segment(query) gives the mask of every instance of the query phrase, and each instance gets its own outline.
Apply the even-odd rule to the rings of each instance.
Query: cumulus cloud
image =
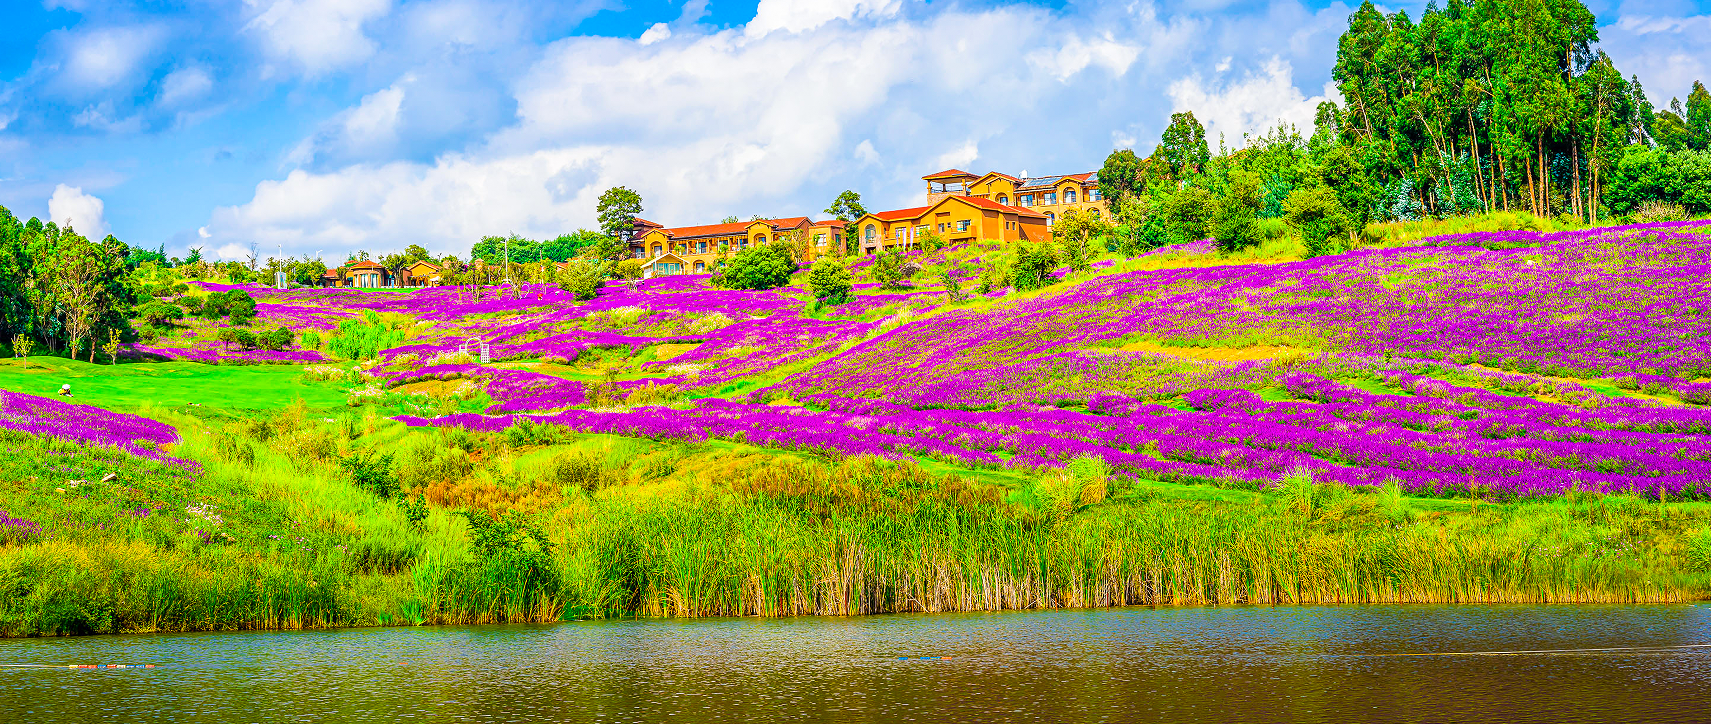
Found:
[[[760,0],[755,18],[746,25],[745,33],[750,36],[760,36],[775,30],[798,32],[813,30],[831,21],[855,18],[883,18],[895,16],[900,8],[900,0]]]
[[[407,76],[391,86],[363,97],[359,104],[341,113],[329,121],[313,136],[301,142],[288,157],[289,162],[297,164],[310,164],[318,157],[331,154],[344,158],[365,157],[391,148],[397,141],[406,88],[415,79]]]
[[[165,37],[164,29],[151,25],[136,26],[102,27],[62,35],[60,41],[62,57],[59,61],[58,85],[65,91],[85,93],[107,89],[137,81],[145,71],[144,63],[158,48]]]
[[[363,33],[363,25],[390,12],[390,0],[272,0],[245,25],[245,29],[259,38],[265,51],[274,58],[293,63],[311,76],[366,59],[375,51],[375,43]]]
[[[899,2],[837,1],[821,4],[765,0],[751,23],[722,31],[681,24],[643,39],[569,37],[546,46],[525,72],[502,80],[515,112],[506,125],[460,148],[413,160],[377,154],[328,163],[362,137],[384,146],[388,129],[409,128],[421,84],[396,82],[329,120],[307,147],[314,163],[258,185],[253,200],[216,210],[205,227],[215,243],[284,243],[290,251],[363,247],[377,251],[417,242],[437,251],[462,251],[483,234],[511,232],[544,237],[593,224],[595,198],[607,187],[623,184],[643,193],[647,217],[668,224],[703,223],[725,215],[817,213],[840,189],[858,189],[871,209],[918,204],[920,175],[952,166],[1068,173],[1095,169],[1115,142],[1156,139],[1166,119],[1165,103],[1191,104],[1218,129],[1251,130],[1283,118],[1312,122],[1313,99],[1294,87],[1291,60],[1329,65],[1324,43],[1304,46],[1327,57],[1307,59],[1293,51],[1299,28],[1267,16],[1213,36],[1201,20],[1160,17],[1154,5],[1099,5],[1085,12],[1058,13],[1031,6],[903,13]],[[1243,78],[1193,76],[1190,67],[1210,68],[1224,57],[1254,58],[1254,48],[1269,49],[1263,71]],[[1313,14],[1286,2],[1303,19]]]
[[[1260,72],[1247,74],[1240,80],[1209,83],[1198,74],[1171,83],[1168,92],[1173,104],[1173,112],[1192,111],[1206,128],[1208,144],[1216,151],[1219,135],[1232,148],[1241,148],[1244,134],[1258,134],[1282,122],[1295,125],[1305,133],[1311,133],[1317,105],[1335,94],[1334,86],[1327,82],[1323,94],[1307,97],[1294,84],[1292,66],[1278,56],[1265,61]]]
[[[161,80],[158,102],[165,106],[174,106],[203,97],[212,89],[213,81],[208,71],[200,67],[188,67],[174,71]]]
[[[1613,24],[1600,28],[1600,45],[1612,58],[1619,70],[1639,76],[1650,100],[1658,107],[1663,107],[1674,97],[1685,98],[1695,80],[1711,82],[1711,15],[1681,16],[1624,15]]]
[[[104,203],[100,198],[84,193],[81,187],[75,187],[58,184],[48,202],[49,218],[63,226],[70,226],[85,237],[98,240],[105,237],[110,230],[104,216]]]

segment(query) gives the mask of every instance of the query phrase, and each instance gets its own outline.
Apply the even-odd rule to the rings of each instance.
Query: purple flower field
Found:
[[[165,455],[160,450],[161,446],[177,443],[180,439],[176,429],[164,423],[140,416],[112,412],[93,406],[66,403],[55,399],[0,390],[0,427],[37,435],[56,437],[85,444],[115,447],[140,456],[182,467],[195,467],[194,463]]]
[[[381,366],[387,384],[454,376],[480,380],[496,403],[488,413],[404,421],[494,430],[525,417],[578,430],[668,439],[718,438],[817,453],[928,457],[970,467],[1059,467],[1080,456],[1098,457],[1119,472],[1148,479],[1267,485],[1293,469],[1354,485],[1397,483],[1419,493],[1530,496],[1585,490],[1711,498],[1711,364],[1711,228],[1679,223],[1566,232],[1471,234],[1284,264],[1208,265],[1099,275],[1022,299],[951,307],[931,288],[890,295],[862,290],[840,316],[810,318],[800,287],[758,292],[713,290],[700,275],[611,284],[586,304],[544,284],[471,299],[466,290],[440,288],[401,293],[254,290],[257,297],[335,317],[369,310],[404,314],[433,323],[429,333],[384,353],[389,364],[410,353],[422,360],[488,342],[493,358],[571,363],[593,350],[632,355],[656,344],[681,345],[670,358],[629,363],[617,389],[676,384],[694,400],[621,412],[589,411],[588,383],[564,376],[478,365]],[[1205,259],[1204,243],[1162,250]]]

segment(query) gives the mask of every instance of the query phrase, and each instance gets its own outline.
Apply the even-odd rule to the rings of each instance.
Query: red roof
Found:
[[[644,226],[654,228],[661,228],[663,225],[638,217],[633,217],[633,226]]]
[[[878,212],[870,214],[881,221],[892,221],[904,219],[910,219],[918,217],[931,208],[931,206],[909,208]]]
[[[365,269],[385,269],[385,267],[378,263],[371,260],[361,260],[348,265],[347,268],[352,270]]]
[[[1017,214],[1021,216],[1027,216],[1044,218],[1044,214],[1030,209],[1002,204],[984,197],[972,196],[954,196],[953,198],[962,200],[981,208]]]
[[[955,168],[922,177],[925,180],[937,180],[947,178],[957,178],[964,177],[975,178],[975,175]]]
[[[1088,180],[1093,175],[1092,171],[1087,173],[1074,174],[1066,175],[1065,178],[1071,179],[1084,182]]]
[[[738,222],[663,229],[660,230],[672,239],[743,234],[755,221]],[[759,223],[765,223],[775,229],[797,227],[808,221],[808,217],[790,217],[781,219],[759,220]]]
[[[818,221],[810,225],[813,227],[841,227],[854,222],[848,222],[836,219],[832,219],[830,220]]]
[[[1022,179],[1001,172],[997,172],[988,172],[987,176],[997,176],[1014,182],[1018,182]]]

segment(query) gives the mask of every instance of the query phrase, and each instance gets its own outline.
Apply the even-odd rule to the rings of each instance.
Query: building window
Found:
[[[1064,202],[1070,204],[1076,203],[1077,199],[1077,193],[1073,190],[1069,190],[1064,193]]]
[[[1031,194],[1024,194],[1019,197],[1021,206],[1026,207],[1030,207],[1034,205],[1034,196]]]
[[[971,222],[970,220],[964,219],[956,222],[956,228],[958,232],[965,232],[969,230]]]
[[[652,248],[652,254],[654,258],[662,257],[663,250],[661,245],[655,244]]]
[[[1055,205],[1057,202],[1057,196],[1056,192],[1051,192],[1043,195],[1043,199],[1042,203],[1045,205]]]
[[[898,227],[894,229],[894,239],[899,240],[904,238],[905,227]]]
[[[1046,215],[1046,222],[1049,228],[1055,224],[1055,213],[1047,212]]]
[[[997,199],[997,202],[1001,204],[1008,205],[1009,203],[1009,197],[1006,195],[1000,194]]]
[[[876,226],[871,224],[866,227],[865,237],[870,242],[875,239],[877,232]]]
[[[757,244],[763,245],[768,243],[768,237],[764,234],[760,234],[755,239]]]
[[[694,263],[694,269],[696,273],[703,273],[705,270],[705,262],[699,260]]]
[[[1102,192],[1097,188],[1093,188],[1088,191],[1090,201],[1098,201],[1102,200]]]
[[[815,246],[820,247],[826,246],[826,234],[816,234],[814,238]]]

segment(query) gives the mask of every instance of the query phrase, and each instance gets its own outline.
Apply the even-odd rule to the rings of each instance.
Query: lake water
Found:
[[[837,618],[669,620],[300,632],[117,636],[1,641],[0,722],[757,722],[1500,721],[1711,722],[1711,645],[1711,619],[1711,605],[1673,606],[1436,606],[1129,609]],[[155,669],[16,668],[17,664],[156,663]]]

